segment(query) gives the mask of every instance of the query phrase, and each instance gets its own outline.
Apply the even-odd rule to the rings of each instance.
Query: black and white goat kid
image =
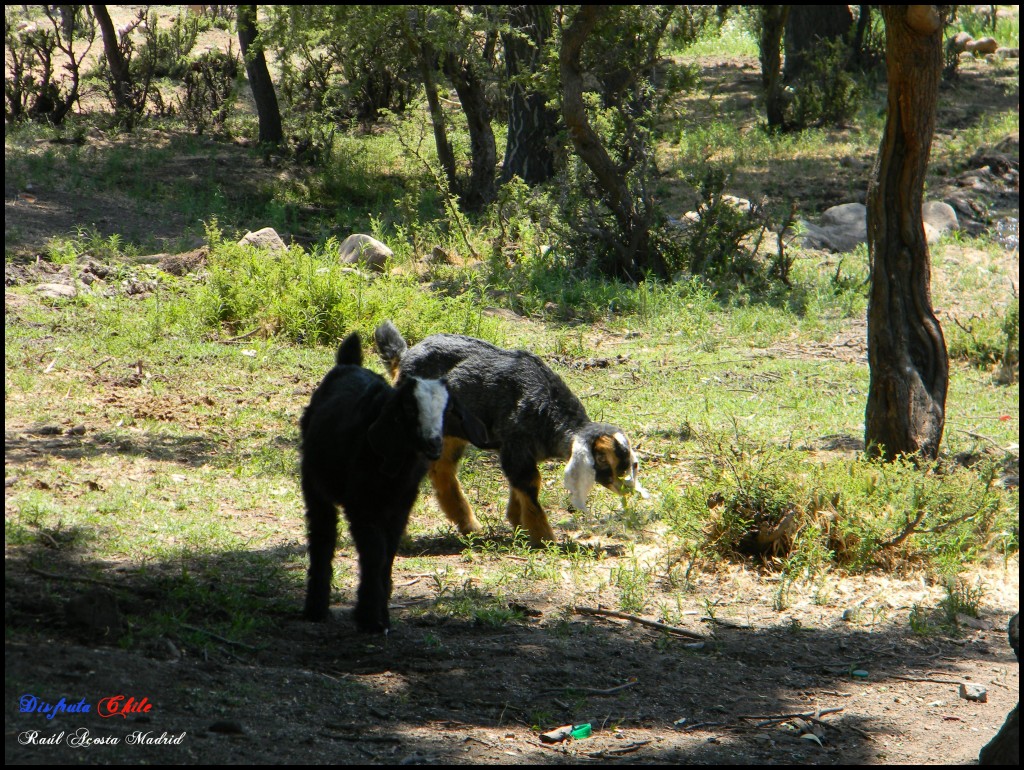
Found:
[[[481,425],[459,407],[458,402],[439,379],[406,378],[394,388],[381,376],[362,367],[361,338],[354,332],[338,348],[336,363],[316,389],[300,421],[301,435],[301,484],[305,500],[310,564],[304,614],[308,620],[322,621],[328,619],[333,560],[337,538],[337,504],[343,507],[358,554],[360,576],[354,619],[361,631],[380,632],[389,629],[388,603],[392,588],[391,574],[394,558],[422,479],[431,463],[442,455],[444,426],[486,444],[487,436]]]
[[[614,425],[591,422],[582,403],[559,377],[537,356],[525,350],[506,350],[472,337],[444,334],[431,335],[410,349],[390,320],[375,329],[375,343],[383,361],[398,384],[415,377],[444,378],[452,395],[486,427],[490,442],[482,444],[453,424],[446,427],[441,457],[432,463],[428,473],[441,509],[463,534],[481,529],[455,475],[467,443],[499,451],[500,466],[512,489],[506,512],[510,524],[526,529],[533,544],[556,539],[538,498],[541,482],[537,463],[550,458],[568,459],[563,481],[577,510],[586,511],[586,499],[596,482],[620,494],[634,491],[649,497],[637,478],[638,461],[623,431]]]

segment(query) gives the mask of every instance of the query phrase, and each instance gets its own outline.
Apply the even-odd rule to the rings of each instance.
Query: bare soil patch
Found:
[[[771,584],[737,567],[706,577],[721,594],[714,623],[694,605],[686,627],[709,638],[704,646],[626,621],[574,616],[551,595],[521,596],[528,620],[493,628],[408,609],[434,601],[427,580],[396,565],[397,628],[386,638],[358,635],[343,610],[325,627],[303,622],[296,611],[274,618],[275,631],[239,644],[215,640],[213,651],[202,652],[180,638],[152,640],[143,649],[121,650],[108,643],[94,623],[112,601],[126,614],[158,613],[162,597],[131,573],[102,587],[74,580],[84,565],[69,563],[58,555],[38,568],[9,553],[6,563],[6,762],[11,763],[439,763],[564,764],[598,760],[649,763],[963,764],[972,762],[1018,699],[1018,668],[1005,640],[1006,607],[1017,601],[1016,566],[988,573],[991,601],[983,616],[992,629],[967,630],[960,638],[915,637],[903,619],[910,601],[933,592],[917,578],[837,580],[835,601],[820,605],[803,602],[782,615],[769,611]],[[93,704],[93,713],[44,716],[17,711],[25,694]],[[105,719],[95,712],[100,698],[120,694],[149,700],[149,713]],[[546,746],[535,729],[589,721],[595,733],[585,740]],[[92,739],[118,738],[117,745],[34,745],[27,736],[69,735],[84,728]],[[853,624],[842,621],[842,606],[868,596],[860,614],[888,620]],[[960,681],[981,684],[988,690],[988,703],[973,703],[957,696]],[[138,731],[151,737],[184,735],[179,744],[129,744]],[[437,568],[459,569],[460,555],[436,555]],[[274,547],[283,551],[302,548],[297,534]],[[431,548],[431,543],[413,542],[411,549]]]

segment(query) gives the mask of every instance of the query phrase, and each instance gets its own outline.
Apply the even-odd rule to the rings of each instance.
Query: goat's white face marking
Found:
[[[443,431],[443,418],[449,396],[447,389],[439,380],[423,380],[417,379],[415,390],[419,413],[421,436],[427,440],[441,440]]]
[[[577,436],[573,441],[570,459],[565,469],[564,478],[565,487],[569,491],[573,506],[578,510],[584,513],[588,512],[586,503],[588,495],[596,482],[596,475],[594,467],[594,458],[588,443],[584,440]]]

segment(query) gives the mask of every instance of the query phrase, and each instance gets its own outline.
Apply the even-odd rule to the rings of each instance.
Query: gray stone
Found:
[[[821,221],[823,225],[847,227],[852,228],[863,228],[866,235],[866,222],[867,210],[865,205],[860,203],[847,203],[831,207],[822,214]]]
[[[346,238],[339,248],[339,259],[342,265],[360,264],[378,271],[382,271],[386,263],[393,255],[392,250],[383,243],[368,235],[362,234],[354,234]]]
[[[254,232],[247,232],[238,243],[241,245],[247,245],[273,252],[278,252],[287,251],[287,247],[283,241],[274,229],[270,227],[266,227]]]
[[[967,45],[973,41],[972,37],[968,32],[960,31],[948,41],[947,45],[949,49],[957,53],[961,53],[967,49]]]
[[[77,294],[77,290],[72,286],[66,284],[54,283],[43,283],[36,286],[35,291],[45,297],[54,298],[74,298]]]
[[[959,694],[961,698],[971,701],[982,703],[987,702],[987,689],[979,684],[965,682],[960,684],[959,689]]]
[[[966,50],[978,55],[993,54],[998,50],[999,46],[998,42],[993,37],[984,37],[969,42],[965,45]]]
[[[927,201],[922,206],[922,214],[924,222],[932,227],[941,234],[959,229],[959,223],[956,211],[950,204],[942,201]]]
[[[800,219],[803,233],[797,244],[805,248],[824,249],[839,253],[848,252],[867,241],[867,208],[864,204],[852,202],[828,208],[821,216],[820,226]],[[956,212],[949,204],[939,201],[930,201],[921,206],[927,243],[935,244],[944,233],[960,228]]]

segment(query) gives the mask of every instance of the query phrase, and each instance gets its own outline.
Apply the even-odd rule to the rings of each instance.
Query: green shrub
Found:
[[[435,332],[465,333],[489,339],[497,338],[497,323],[483,315],[479,296],[468,293],[457,297],[438,297],[422,289],[414,277],[397,275],[367,276],[358,271],[343,271],[337,260],[338,243],[331,238],[321,249],[309,254],[297,247],[276,254],[221,240],[218,232],[210,237],[212,248],[208,264],[209,278],[185,299],[208,327],[227,329],[231,334],[246,333],[259,328],[265,335],[281,335],[304,344],[334,344],[349,332],[357,329],[369,340],[377,323],[391,318],[411,341]]]
[[[848,122],[856,116],[864,97],[864,90],[851,72],[849,47],[843,40],[820,41],[820,48],[815,56],[809,57],[806,69],[793,87],[792,98],[787,110],[786,122],[787,128],[800,129],[815,126],[841,125]]]
[[[789,574],[816,572],[833,565],[857,569],[925,563],[943,574],[979,557],[996,539],[1003,538],[1005,551],[1019,548],[1016,524],[1017,492],[995,486],[999,465],[989,460],[968,469],[959,466],[919,468],[907,459],[888,463],[870,459],[833,460],[825,464],[810,463],[800,452],[758,445],[737,436],[730,441],[701,438],[705,453],[697,468],[703,481],[690,487],[664,514],[672,529],[686,539],[694,538],[694,522],[703,522],[701,548],[731,558],[754,557]]]

